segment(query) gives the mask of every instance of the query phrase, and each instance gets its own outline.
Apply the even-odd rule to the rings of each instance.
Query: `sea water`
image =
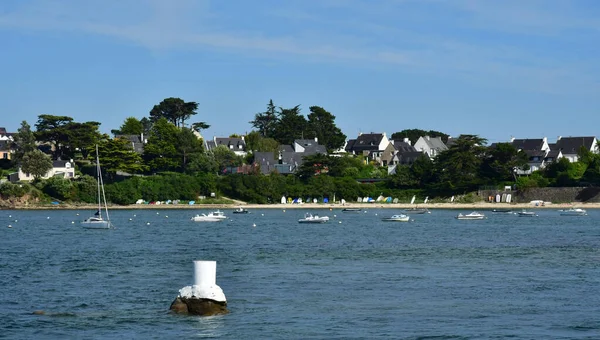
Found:
[[[331,217],[327,224],[298,224],[307,209],[257,209],[248,214],[234,214],[225,209],[228,221],[211,223],[190,221],[191,216],[209,210],[118,210],[111,213],[116,230],[87,230],[78,225],[90,212],[70,210],[50,211],[0,211],[0,339],[161,339],[184,338],[263,339],[600,339],[600,211],[591,210],[588,217],[562,217],[556,210],[540,210],[537,218],[527,218],[484,211],[488,219],[476,221],[455,220],[456,210],[432,210],[430,214],[414,215],[411,222],[382,222],[380,218],[400,212],[392,209],[369,209],[360,213],[344,213],[340,209],[311,211]],[[168,311],[180,288],[193,283],[193,260],[217,260],[217,282],[227,297],[230,314],[211,317],[181,316]]]

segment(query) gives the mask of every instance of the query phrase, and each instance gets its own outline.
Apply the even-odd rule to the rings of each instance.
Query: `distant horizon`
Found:
[[[484,0],[395,0],[249,1],[180,0],[171,2],[151,0],[109,2],[96,0],[5,0],[0,3],[0,34],[5,52],[0,57],[3,72],[0,87],[3,99],[0,103],[1,125],[15,131],[25,119],[33,126],[39,114],[65,115],[79,122],[102,120],[101,132],[118,129],[126,117],[144,118],[155,104],[170,96],[200,103],[196,119],[212,126],[202,134],[208,137],[248,133],[255,113],[264,111],[270,99],[278,106],[287,108],[300,105],[303,115],[315,104],[336,115],[336,125],[350,138],[361,132],[394,132],[406,129],[436,130],[456,137],[461,134],[476,134],[491,143],[506,141],[512,136],[519,137],[597,135],[600,110],[600,46],[594,42],[600,41],[600,2],[589,0],[502,1]]]

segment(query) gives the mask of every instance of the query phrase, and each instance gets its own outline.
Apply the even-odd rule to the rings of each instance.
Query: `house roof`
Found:
[[[300,139],[294,141],[294,148],[296,144],[301,146],[304,148],[304,152],[312,154],[317,153],[327,153],[326,147],[322,145],[318,144],[318,142],[313,139]]]
[[[380,133],[373,133],[369,134],[361,134],[355,141],[353,145],[351,150],[358,151],[375,150],[379,150],[379,145],[384,137],[384,135]]]
[[[523,150],[528,157],[531,158],[536,157],[540,157],[540,160],[546,157],[546,152],[541,150]]]
[[[545,159],[558,159],[556,158],[560,155],[561,151],[557,149],[550,149],[550,150],[546,156],[545,155]]]
[[[356,139],[351,139],[349,140],[348,140],[345,147],[345,151],[348,152],[352,151],[355,143],[356,141]]]
[[[53,167],[56,168],[62,168],[66,167],[66,164],[71,162],[63,160],[54,160],[52,163]]]
[[[394,154],[393,160],[394,159],[402,163],[411,163],[418,158],[424,154],[420,151],[416,151],[402,152],[399,151]]]
[[[542,147],[544,143],[544,139],[515,139],[510,143],[518,150],[541,150]]]
[[[555,147],[563,152],[563,154],[577,154],[578,150],[583,146],[588,150],[591,150],[595,141],[595,137],[591,137],[560,137],[555,144]]]
[[[442,151],[446,150],[449,148],[443,142],[441,138],[442,137],[436,137],[424,136],[426,137],[422,137],[422,139],[427,145],[430,150],[433,149],[433,150]]]
[[[411,145],[410,144],[403,141],[394,141],[393,144],[394,148],[399,152],[401,153],[416,152],[417,150]]]
[[[241,146],[241,150],[245,150],[246,146],[244,139],[235,137],[231,138],[224,138],[218,137],[214,139],[214,144],[215,146],[224,145],[228,147],[229,149],[229,146],[233,145],[235,150],[240,150],[239,146]]]
[[[294,152],[294,150],[292,146],[290,145],[280,145],[279,147],[279,151],[284,152]]]
[[[289,152],[281,152],[281,164],[279,164],[279,159],[275,159],[275,154],[272,152],[256,152],[254,159],[255,164],[259,164],[261,173],[265,174],[269,174],[275,170],[280,173],[293,173],[297,167],[302,164],[302,157],[307,155],[305,153]]]
[[[132,143],[133,152],[134,151],[137,153],[143,153],[144,147],[144,143],[141,135],[118,135],[114,138],[122,139],[126,140]]]

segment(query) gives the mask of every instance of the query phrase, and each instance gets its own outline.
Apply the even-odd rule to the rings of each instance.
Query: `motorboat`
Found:
[[[407,208],[409,209],[405,209],[404,212],[406,214],[419,214],[432,213],[426,208]]]
[[[303,218],[299,219],[298,222],[301,223],[325,223],[329,221],[329,217],[327,216],[323,216],[313,215],[310,213],[306,213]]]
[[[587,215],[587,211],[585,209],[577,208],[572,208],[561,211],[560,214],[562,216],[583,216]]]
[[[459,213],[456,217],[457,219],[462,220],[480,220],[485,218],[485,215],[475,211],[472,212],[467,214],[465,214]]]
[[[512,209],[493,209],[492,212],[495,213],[501,213],[512,214]]]
[[[238,208],[233,211],[234,214],[248,214],[249,212],[248,210],[241,207]]]
[[[519,212],[516,214],[520,217],[534,217],[538,216],[536,212],[523,210]]]
[[[203,214],[198,214],[190,219],[193,221],[198,222],[217,222],[225,220],[227,218],[224,214],[224,213],[218,210],[216,211],[210,212],[207,214],[201,213]]]
[[[382,221],[395,222],[409,222],[410,220],[410,216],[403,214],[397,214],[389,217],[383,218],[382,217]]]
[[[363,210],[360,208],[346,208],[342,209],[342,212],[360,212]]]

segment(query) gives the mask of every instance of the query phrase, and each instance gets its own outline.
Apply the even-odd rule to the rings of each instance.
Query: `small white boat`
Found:
[[[583,216],[587,215],[587,211],[585,209],[577,208],[572,208],[568,209],[561,211],[560,215],[563,216]]]
[[[82,226],[87,229],[110,229],[112,226],[111,222],[102,218],[101,214],[99,209],[98,211],[95,215],[88,218],[81,222]]]
[[[218,210],[216,211],[210,212],[207,214],[198,214],[190,219],[193,221],[198,222],[217,222],[222,221],[226,219],[226,217],[223,212],[222,212]]]
[[[535,213],[536,212],[523,210],[519,212],[516,214],[520,217],[534,217],[539,216]]]
[[[382,217],[382,221],[395,222],[409,222],[410,220],[410,216],[403,214],[397,214],[389,217],[383,218]]]
[[[329,217],[327,216],[323,216],[313,215],[310,213],[306,213],[304,217],[298,220],[299,223],[325,223],[329,221]]]
[[[456,217],[457,219],[462,220],[480,220],[485,218],[485,215],[478,212],[473,211],[472,213],[466,214],[459,213]]]

